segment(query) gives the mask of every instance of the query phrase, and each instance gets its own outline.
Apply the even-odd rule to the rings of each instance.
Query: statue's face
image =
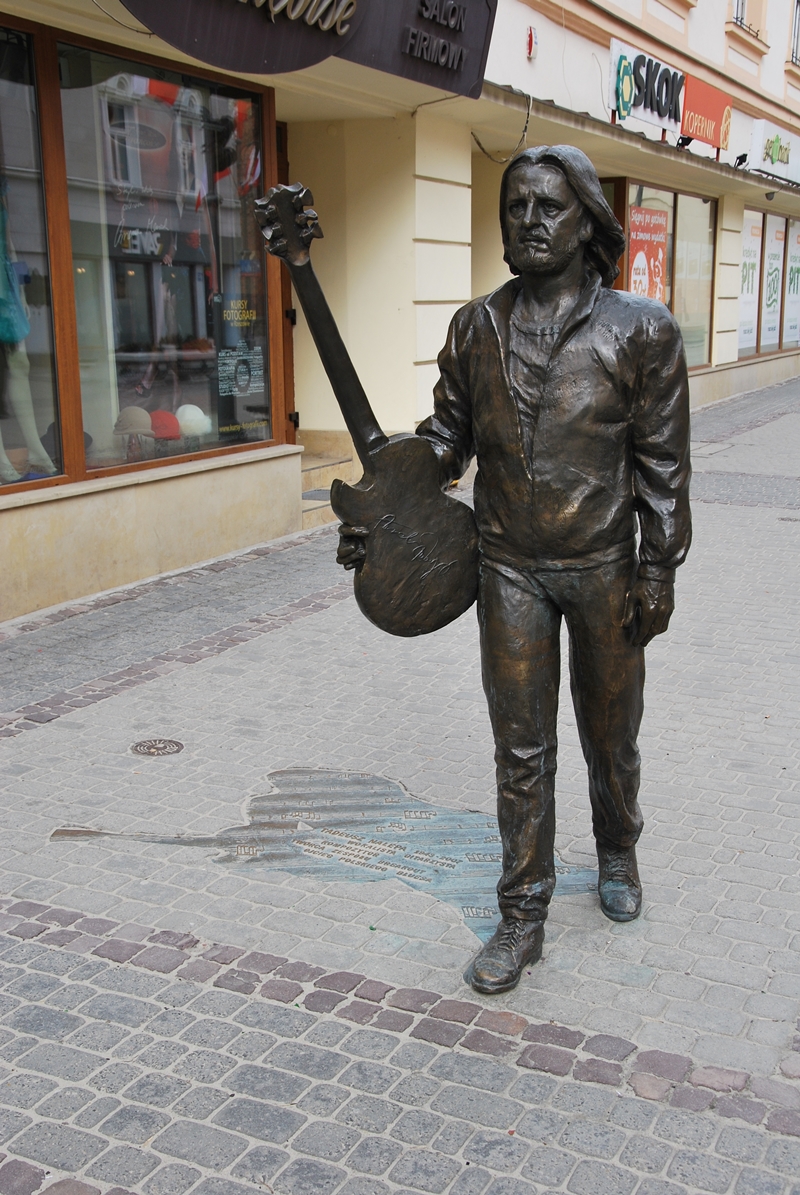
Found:
[[[564,271],[582,247],[592,236],[593,226],[590,218],[560,170],[552,166],[524,163],[512,171],[508,179],[505,213],[506,229],[510,259],[521,274],[556,275]]]

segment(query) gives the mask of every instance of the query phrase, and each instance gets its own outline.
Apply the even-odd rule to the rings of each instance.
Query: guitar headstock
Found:
[[[263,199],[255,200],[255,216],[267,244],[268,251],[294,265],[302,265],[310,259],[309,248],[312,239],[324,237],[314,208],[312,192],[300,182],[290,185],[279,185],[270,189]]]

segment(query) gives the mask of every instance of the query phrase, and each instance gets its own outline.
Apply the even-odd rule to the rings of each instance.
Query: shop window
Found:
[[[628,202],[629,241],[628,248],[628,289],[634,293],[652,298],[671,306],[672,300],[672,275],[674,194],[640,184],[630,184]]]
[[[61,453],[55,382],[48,257],[44,213],[38,119],[29,39],[21,33],[0,28],[0,485],[37,480],[61,473]]]
[[[706,364],[710,358],[711,321],[716,205],[713,201],[679,194],[677,203],[674,296],[673,312],[682,330],[688,365],[693,366]]]
[[[782,297],[783,293],[783,275],[786,241],[786,219],[771,214],[766,217],[765,226],[762,273],[763,277],[762,291],[759,346],[761,351],[776,351],[780,346]]]
[[[80,48],[62,45],[59,50],[84,429],[91,438],[86,467],[95,469],[268,440],[272,436],[268,365],[267,305],[263,253],[251,203],[261,189],[261,111],[259,97],[240,90]]]
[[[800,220],[788,220],[785,275],[783,332],[782,347],[787,348],[797,348],[800,344]]]
[[[739,358],[750,356],[757,352],[758,340],[758,324],[763,231],[763,217],[762,213],[745,209],[744,214],[741,244],[741,272],[739,306],[738,352]]]

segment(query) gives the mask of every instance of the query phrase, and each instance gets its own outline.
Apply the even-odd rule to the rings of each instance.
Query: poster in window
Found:
[[[800,341],[800,220],[790,220],[788,224],[784,310],[784,347],[797,346]]]
[[[758,312],[763,217],[761,213],[745,210],[744,214],[742,234],[738,345],[740,356],[755,353],[757,344]]]
[[[781,217],[770,215],[766,218],[764,257],[764,279],[762,293],[761,349],[778,349],[780,341],[781,303],[786,229],[786,220]]]
[[[629,274],[629,289],[635,294],[655,299],[661,302],[665,302],[666,290],[668,232],[668,211],[632,206],[630,211]]]

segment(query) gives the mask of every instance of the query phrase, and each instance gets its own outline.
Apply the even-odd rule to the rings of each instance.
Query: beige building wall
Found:
[[[736,196],[722,196],[718,200],[713,322],[713,338],[711,354],[711,362],[713,366],[736,361],[738,356],[738,325],[741,261],[741,236],[744,208],[744,201]]]
[[[500,286],[511,277],[508,267],[504,261],[499,219],[499,190],[504,166],[495,162],[478,151],[472,155],[472,296],[476,297],[488,294]]]
[[[0,554],[14,565],[0,572],[0,621],[233,552],[301,529],[300,476],[301,448],[288,445],[181,464],[41,490],[0,495]]]

